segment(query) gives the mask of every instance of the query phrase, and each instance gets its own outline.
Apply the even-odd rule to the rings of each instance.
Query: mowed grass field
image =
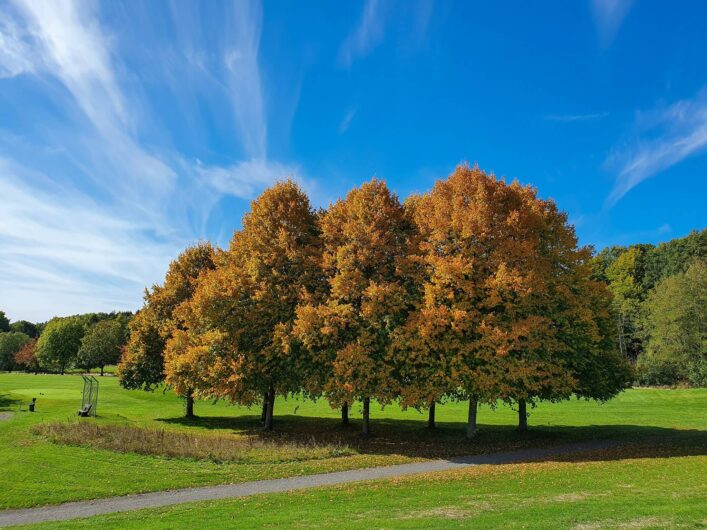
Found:
[[[469,468],[463,470],[282,494],[264,495],[246,499],[186,504],[168,508],[144,510],[35,526],[31,528],[75,529],[80,528],[189,528],[212,529],[230,528],[407,529],[436,528],[585,530],[707,528],[707,486],[705,482],[707,456],[672,456],[670,451],[645,458],[624,449],[580,455],[569,461],[548,462]]]
[[[520,435],[515,432],[516,413],[507,407],[481,407],[479,439],[471,443],[463,440],[466,403],[450,403],[438,407],[438,430],[426,430],[426,415],[394,406],[372,408],[373,435],[369,440],[358,436],[360,406],[353,406],[351,427],[340,427],[338,413],[322,401],[279,400],[276,405],[276,432],[263,434],[259,428],[259,408],[248,409],[222,403],[198,402],[195,421],[182,420],[183,402],[168,391],[151,393],[120,390],[114,377],[102,377],[97,419],[80,420],[108,426],[116,424],[166,430],[198,434],[257,441],[249,458],[236,461],[159,456],[53,443],[35,431],[37,423],[74,422],[81,398],[82,380],[76,376],[0,374],[0,474],[0,508],[22,507],[146,491],[260,479],[398,463],[435,457],[486,452],[596,438],[618,439],[630,443],[614,454],[586,455],[579,462],[549,462],[509,466],[495,466],[402,481],[360,485],[236,501],[182,506],[153,512],[156,527],[182,526],[221,527],[239,521],[239,526],[270,524],[354,527],[410,527],[484,525],[503,520],[503,514],[524,517],[531,528],[554,520],[552,513],[585,506],[596,519],[610,521],[622,505],[637,518],[655,518],[656,527],[674,524],[705,525],[706,483],[707,455],[707,389],[669,390],[635,388],[604,404],[575,400],[557,404],[542,404],[530,412],[531,433]],[[144,515],[122,514],[98,519],[93,523],[146,526]],[[18,404],[37,396],[37,413],[19,412]],[[662,510],[677,514],[669,522]],[[567,494],[554,504],[546,500]],[[648,519],[635,524],[654,524]],[[353,510],[357,517],[344,517]]]

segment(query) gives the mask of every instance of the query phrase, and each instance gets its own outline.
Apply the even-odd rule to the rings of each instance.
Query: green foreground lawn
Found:
[[[490,466],[384,481],[282,494],[264,495],[247,499],[186,504],[170,508],[146,510],[37,526],[35,528],[192,528],[209,529],[232,528],[335,528],[358,529],[381,528],[494,528],[573,529],[577,530],[671,528],[707,528],[707,456],[671,457],[669,452],[653,454],[651,458],[633,458],[630,452],[619,450],[574,457],[575,462],[550,462],[516,465]]]
[[[439,428],[433,433],[424,428],[426,416],[414,410],[403,411],[395,406],[372,408],[374,435],[369,441],[358,436],[360,406],[353,407],[351,428],[340,427],[337,412],[321,401],[279,400],[276,406],[276,433],[264,434],[258,428],[259,410],[221,404],[197,403],[195,412],[201,417],[191,423],[181,419],[184,403],[171,393],[120,390],[114,377],[102,377],[97,419],[82,421],[117,422],[158,428],[267,438],[276,441],[308,441],[345,443],[354,449],[354,455],[297,461],[275,461],[253,464],[213,462],[139,455],[82,447],[55,445],[31,432],[32,425],[39,422],[74,421],[80,403],[82,380],[76,376],[0,374],[0,418],[0,459],[0,509],[29,506],[181,487],[234,482],[406,462],[430,457],[496,451],[517,447],[598,438],[644,441],[668,446],[675,455],[691,450],[704,453],[707,442],[707,389],[683,390],[634,389],[605,404],[580,401],[541,405],[530,413],[531,433],[523,437],[514,432],[516,414],[507,407],[482,408],[479,415],[481,433],[477,441],[470,443],[463,440],[466,403],[453,403],[438,407]],[[37,396],[37,413],[18,412],[18,403],[27,401]],[[673,471],[668,467],[662,471],[669,482]]]

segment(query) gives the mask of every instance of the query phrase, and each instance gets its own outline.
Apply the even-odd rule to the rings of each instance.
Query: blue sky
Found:
[[[203,238],[225,246],[252,198],[279,177],[294,176],[319,207],[374,176],[384,179],[402,197],[428,188],[465,160],[503,177],[535,185],[543,197],[553,197],[568,214],[583,244],[605,245],[664,241],[706,226],[707,180],[707,3],[606,0],[579,2],[434,2],[430,0],[366,0],[362,2],[104,2],[56,0],[0,0],[0,307],[13,319],[39,320],[78,312],[138,308],[144,287],[162,278],[168,263],[185,245]]]

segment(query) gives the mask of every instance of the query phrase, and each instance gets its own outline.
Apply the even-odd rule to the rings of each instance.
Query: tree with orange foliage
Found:
[[[251,405],[264,396],[265,412],[264,427],[272,430],[275,396],[301,391],[309,363],[306,352],[292,345],[289,338],[297,306],[315,295],[321,284],[321,247],[317,217],[305,193],[292,180],[274,184],[251,204],[251,211],[244,217],[242,230],[235,233],[229,249],[219,260],[219,267],[205,275],[192,300],[179,311],[186,328],[176,334],[168,344],[167,381],[178,375],[191,382],[199,395],[228,399],[239,404]]]
[[[431,192],[415,200],[415,218],[420,234],[426,274],[423,303],[401,330],[396,346],[403,376],[408,382],[401,390],[403,403],[433,403],[444,396],[469,398],[468,438],[475,436],[477,402],[495,403],[499,398],[519,405],[519,430],[527,429],[526,403],[540,399],[561,400],[575,394],[603,399],[620,391],[626,385],[626,378],[612,376],[611,370],[626,375],[625,365],[612,349],[609,331],[605,324],[606,299],[600,286],[589,279],[589,249],[578,248],[574,231],[552,201],[540,200],[533,188],[506,183],[475,168],[460,166],[447,179],[437,182]],[[589,360],[597,371],[591,379],[586,368]]]
[[[395,370],[390,361],[390,349],[393,332],[404,322],[411,307],[416,285],[413,279],[413,251],[414,227],[405,209],[382,181],[375,180],[349,192],[345,199],[335,202],[322,217],[321,224],[324,243],[323,266],[328,290],[325,302],[304,304],[298,308],[294,336],[311,353],[318,376],[312,384],[324,390],[332,406],[347,406],[355,400],[363,401],[363,434],[369,434],[370,400],[375,397],[380,403],[390,403],[396,396]]]
[[[170,264],[163,285],[153,285],[152,290],[146,290],[143,308],[135,316],[130,323],[130,338],[119,363],[117,373],[121,385],[126,388],[151,390],[165,380],[165,343],[183,326],[177,316],[179,306],[190,299],[197,285],[200,274],[215,267],[216,251],[210,243],[199,243],[186,249]],[[193,417],[193,390],[187,386],[177,384],[178,379],[174,376],[168,383],[174,386],[177,393],[185,397],[186,403],[186,417]]]
[[[33,372],[36,374],[39,370],[39,364],[36,355],[36,351],[37,339],[29,339],[14,355],[15,363],[23,368],[24,370]]]

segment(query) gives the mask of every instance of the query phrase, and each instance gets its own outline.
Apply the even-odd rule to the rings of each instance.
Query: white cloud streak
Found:
[[[208,167],[198,162],[195,168],[196,173],[202,181],[221,193],[244,199],[249,199],[276,181],[288,178],[298,178],[300,172],[298,167],[264,160],[253,159],[225,167],[219,166]]]
[[[37,41],[42,43],[41,55],[48,68],[63,81],[91,121],[101,130],[111,128],[116,118],[122,122],[126,121],[123,100],[113,75],[107,42],[97,24],[92,4],[88,3],[78,4],[69,0],[17,0],[17,6],[26,14],[31,30]]]
[[[26,73],[30,73],[34,71],[34,65],[31,58],[30,47],[28,43],[30,36],[20,27],[15,22],[7,13],[0,12],[0,79],[14,77]]]
[[[382,3],[378,0],[366,0],[364,8],[360,19],[357,25],[349,36],[345,39],[340,50],[339,57],[339,62],[348,69],[354,61],[367,55],[384,40],[385,15]]]
[[[161,159],[141,148],[134,136],[133,118],[127,113],[124,98],[114,74],[110,47],[102,32],[92,3],[67,0],[17,0],[18,11],[25,13],[25,21],[36,44],[30,51],[35,62],[34,69],[59,80],[71,95],[73,100],[96,130],[84,135],[86,149],[95,160],[96,165],[121,168],[123,175],[118,179],[106,179],[105,172],[91,173],[99,186],[130,202],[141,201],[135,194],[156,196],[158,203],[173,185],[176,178],[174,171]]]
[[[351,31],[344,40],[339,50],[338,59],[339,65],[348,69],[352,67],[353,63],[372,53],[385,39],[388,25],[396,27],[394,32],[397,36],[399,48],[417,49],[423,46],[431,22],[434,9],[434,0],[411,0],[403,2],[396,2],[392,0],[366,0],[359,19]]]
[[[606,200],[606,206],[611,207],[637,185],[649,178],[665,170],[687,158],[703,152],[707,149],[707,91],[703,91],[694,99],[677,102],[662,110],[639,114],[637,118],[638,137],[626,147],[614,151],[604,164],[610,168],[618,167],[618,175],[613,188]]]
[[[227,77],[238,127],[243,144],[249,157],[264,158],[267,154],[266,150],[267,128],[258,59],[258,55],[262,25],[262,9],[259,3],[251,1],[241,3],[242,11],[232,13],[230,31],[223,59],[227,72]]]
[[[167,65],[162,69],[135,72],[120,54],[136,44],[121,42],[122,35],[108,33],[101,22],[101,13],[93,2],[64,0],[14,0],[13,7],[0,13],[0,82],[14,83],[17,76],[32,75],[55,113],[48,124],[35,123],[27,135],[0,133],[0,307],[14,319],[44,320],[54,315],[99,310],[138,308],[144,287],[160,279],[168,263],[187,244],[205,236],[211,211],[225,195],[248,200],[276,179],[300,175],[300,167],[267,159],[267,111],[258,58],[263,11],[257,1],[223,7],[222,30],[213,36],[200,31],[197,14],[175,8],[176,43],[140,56]],[[198,120],[202,104],[208,103],[229,128],[221,132],[241,143],[243,161],[204,164],[195,156],[178,152],[151,113],[153,109],[140,78],[143,73],[166,84],[177,101]],[[195,134],[205,132],[202,123]]]
[[[595,22],[597,26],[598,35],[600,43],[603,47],[609,46],[613,41],[622,23],[632,7],[633,0],[592,0],[592,5]]]
[[[182,241],[158,241],[148,236],[151,228],[123,217],[75,190],[65,190],[49,184],[44,192],[39,184],[51,182],[46,176],[29,173],[7,160],[0,159],[0,296],[1,303],[15,319],[43,320],[57,314],[66,314],[89,309],[136,309],[145,285],[157,281]],[[57,305],[48,305],[45,298],[53,299]]]
[[[544,117],[544,120],[549,121],[569,123],[574,122],[590,121],[599,120],[609,116],[609,112],[603,112],[601,113],[578,114],[558,115],[549,115]]]
[[[346,132],[349,128],[358,110],[354,108],[349,110],[344,116],[339,126],[339,133],[342,134]]]

